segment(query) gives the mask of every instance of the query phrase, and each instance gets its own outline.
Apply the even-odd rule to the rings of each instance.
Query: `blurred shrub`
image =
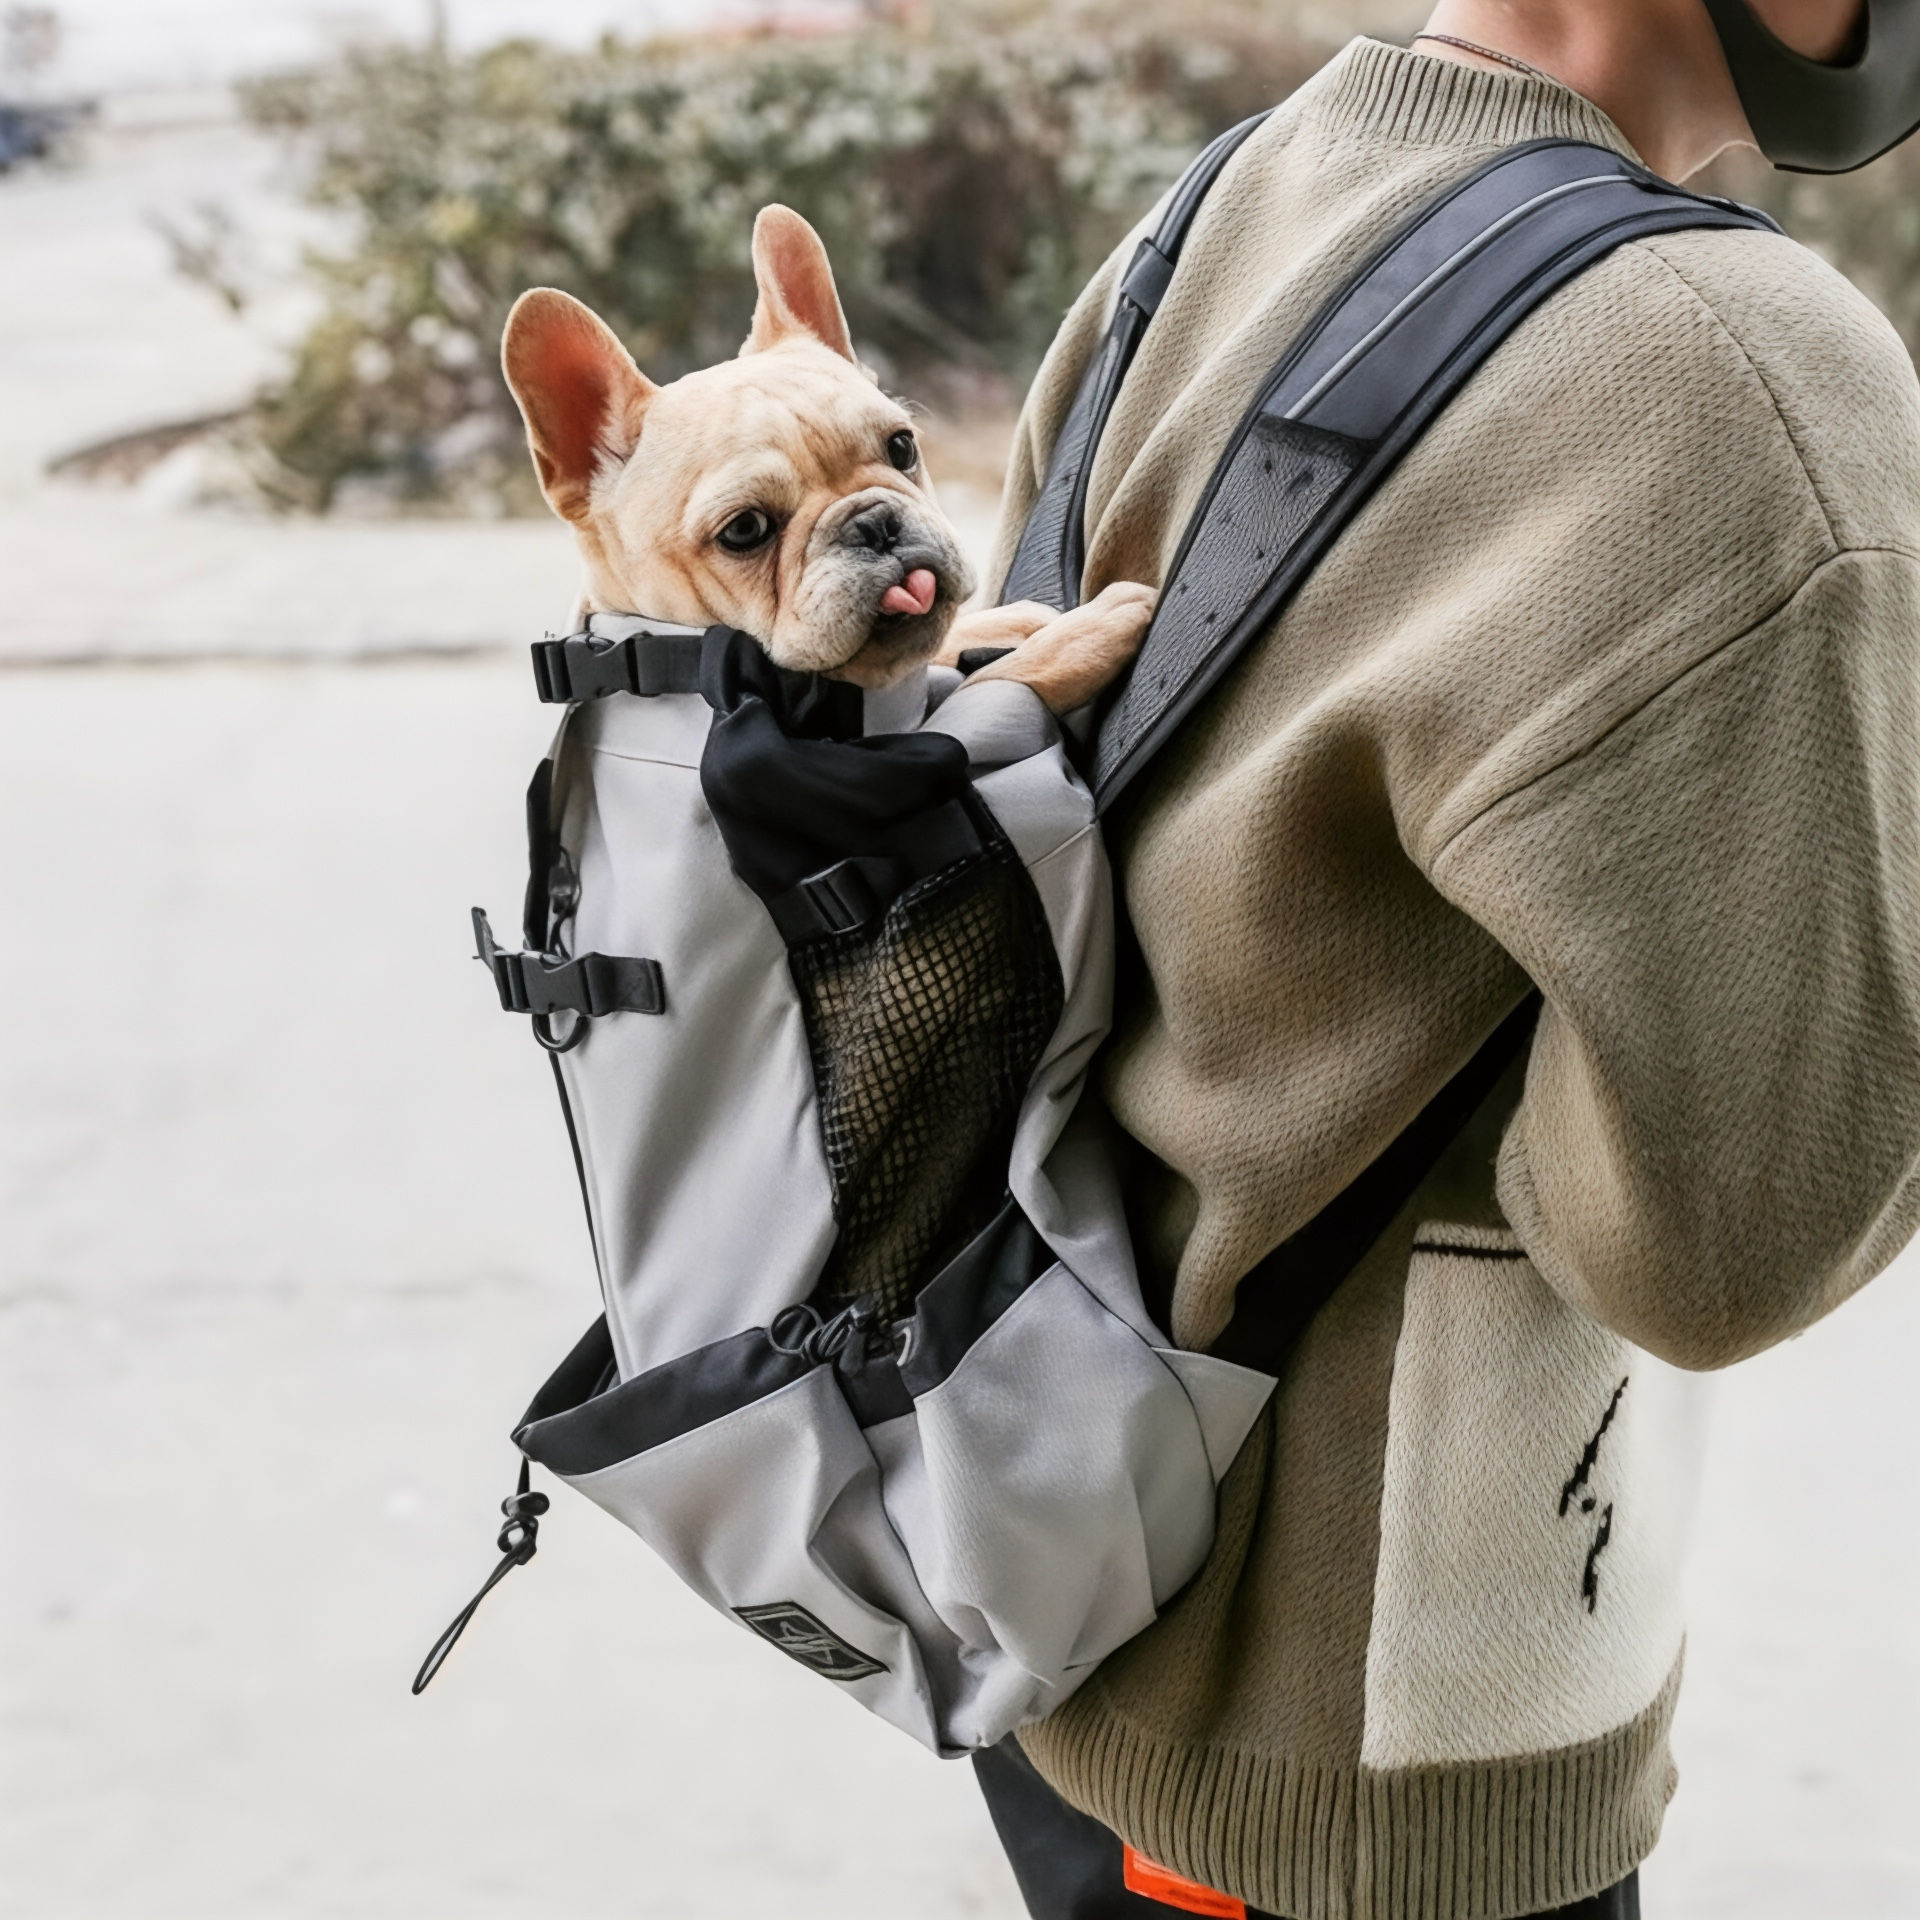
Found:
[[[635,45],[608,41],[586,56],[518,42],[470,57],[391,46],[354,50],[323,69],[253,85],[245,98],[252,119],[295,138],[310,158],[312,199],[352,215],[352,244],[314,262],[326,299],[284,382],[261,398],[249,431],[261,484],[282,503],[325,509],[342,491],[472,510],[533,505],[531,478],[495,357],[510,303],[529,284],[562,286],[600,312],[660,380],[736,351],[754,302],[748,243],[755,211],[772,200],[797,207],[824,235],[860,349],[890,383],[950,367],[1016,382],[1027,377],[1084,278],[1210,134],[1288,93],[1324,58],[1281,24],[1272,5],[1166,5],[986,12],[978,5],[811,38],[760,36]]]
[[[283,381],[261,396],[236,434],[251,483],[279,504],[325,510],[342,497],[470,512],[538,509],[513,407],[497,372],[498,333],[513,299],[530,284],[563,286],[601,313],[658,380],[732,354],[745,334],[753,298],[748,246],[754,213],[775,199],[800,209],[826,238],[859,347],[885,380],[931,392],[1019,387],[1088,273],[1211,133],[1290,93],[1331,50],[1300,35],[1280,0],[932,0],[917,13],[815,38],[772,34],[633,44],[609,40],[587,55],[516,42],[473,56],[384,44],[349,51],[325,68],[253,84],[244,97],[254,122],[290,137],[308,165],[311,199],[348,217],[349,244],[312,262],[325,302]],[[1776,174],[1753,160],[1723,162],[1707,185],[1763,205],[1864,288],[1920,352],[1920,140],[1858,174],[1835,179]],[[231,301],[212,230],[205,246],[175,246],[183,267]],[[1367,8],[1349,0],[1330,15],[1337,39]]]

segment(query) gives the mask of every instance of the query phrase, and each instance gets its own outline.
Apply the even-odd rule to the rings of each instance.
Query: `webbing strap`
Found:
[[[667,1010],[663,972],[657,960],[611,956],[593,952],[569,958],[503,950],[497,945],[485,912],[476,906],[472,911],[477,956],[492,974],[504,1010],[543,1017],[560,1011],[595,1018],[622,1011],[658,1015]]]
[[[783,940],[791,947],[855,930],[881,917],[911,886],[981,852],[981,834],[964,804],[956,799],[902,825],[885,853],[850,857],[765,900],[768,910]]]
[[[646,696],[698,693],[703,633],[641,631],[618,637],[604,637],[589,632],[534,643],[531,652],[538,696],[544,703],[563,704],[618,692]]]
[[[1689,195],[1610,150],[1577,142],[1540,140],[1499,155],[1416,215],[1334,296],[1278,363],[1231,438],[1182,538],[1141,652],[1101,722],[1092,781],[1099,810],[1109,809],[1284,604],[1421,432],[1523,317],[1586,267],[1627,241],[1687,228],[1774,228],[1767,216],[1729,202]]]
[[[1219,136],[1197,157],[1175,187],[1153,236],[1141,240],[1121,286],[1109,327],[1056,439],[1044,484],[1030,512],[1001,594],[1002,604],[1031,599],[1064,609],[1078,605],[1084,561],[1084,521],[1088,477],[1108,416],[1147,329],[1170,284],[1190,227],[1208,192],[1236,151],[1269,116],[1262,112]]]
[[[1626,241],[1693,228],[1779,229],[1767,216],[1731,202],[1687,194],[1609,150],[1573,141],[1537,141],[1500,154],[1420,211],[1370,257],[1283,355],[1229,441],[1183,535],[1139,656],[1105,711],[1095,747],[1092,782],[1099,811],[1108,810],[1283,606],[1411,444],[1508,333],[1555,290]],[[1531,1039],[1541,1001],[1532,993],[1366,1171],[1240,1282],[1234,1316],[1214,1352],[1270,1371],[1404,1206]],[[1137,254],[1108,336],[1084,375],[1011,569],[1003,598],[1039,598],[1067,608],[1080,600],[1087,477],[1122,380],[1171,275],[1177,248],[1161,263]],[[1209,150],[1177,197],[1183,232],[1227,155]]]
[[[1238,1284],[1233,1316],[1209,1351],[1218,1357],[1274,1372],[1301,1333],[1406,1205],[1531,1041],[1543,1001],[1532,991],[1388,1148],[1311,1220],[1265,1256]]]

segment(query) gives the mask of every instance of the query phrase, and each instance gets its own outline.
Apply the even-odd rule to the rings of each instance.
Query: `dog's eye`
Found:
[[[916,437],[910,430],[902,429],[892,434],[886,444],[887,457],[891,465],[901,473],[912,472],[918,463],[919,455]]]
[[[774,532],[773,519],[760,509],[749,509],[741,512],[720,529],[717,537],[719,544],[733,553],[747,553],[765,544]]]

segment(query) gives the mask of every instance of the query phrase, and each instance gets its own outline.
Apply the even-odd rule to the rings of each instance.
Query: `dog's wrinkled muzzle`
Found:
[[[917,518],[893,499],[872,500],[850,515],[837,534],[837,544],[869,560],[892,577],[879,597],[880,613],[912,618],[931,612],[951,569],[953,557],[941,543],[928,539],[926,527],[915,524]]]
[[[827,672],[865,686],[889,686],[938,647],[961,601],[973,590],[972,571],[950,530],[928,503],[897,491],[876,489],[847,501],[815,524],[801,578],[783,601],[768,650],[780,665]]]

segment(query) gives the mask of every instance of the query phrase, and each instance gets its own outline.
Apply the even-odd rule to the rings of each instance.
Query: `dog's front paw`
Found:
[[[1063,716],[1087,704],[1106,689],[1135,656],[1147,630],[1157,598],[1156,590],[1138,583],[1116,582],[1105,588],[1092,602],[1050,618],[1016,645],[1011,653],[974,674],[973,679],[1010,678],[1032,687],[1056,716]],[[968,639],[970,647],[995,643],[985,639]],[[1008,612],[1024,613],[1030,602]]]
[[[1008,605],[974,609],[958,615],[932,664],[958,666],[962,654],[972,650],[1017,647],[1048,624],[1060,618],[1060,609],[1030,600]]]

